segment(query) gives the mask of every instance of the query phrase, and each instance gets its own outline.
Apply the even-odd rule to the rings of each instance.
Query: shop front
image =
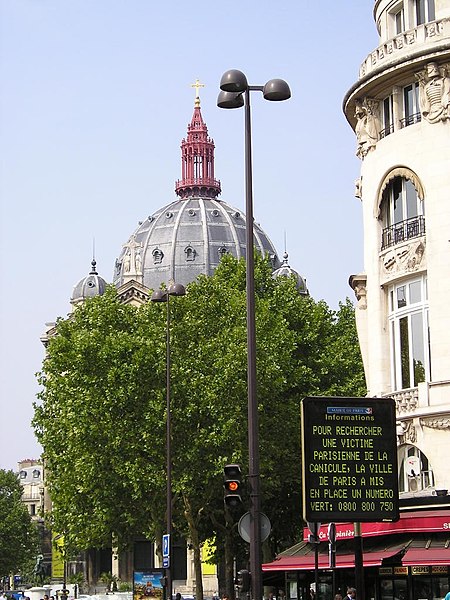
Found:
[[[450,509],[404,512],[397,523],[362,523],[365,600],[442,600],[450,587]],[[269,585],[285,589],[287,598],[293,600],[332,600],[337,592],[345,594],[347,586],[355,586],[355,568],[353,523],[336,524],[336,567],[330,570],[328,549],[327,526],[322,526],[319,533],[320,541],[317,548],[318,582],[317,595],[314,589],[316,557],[316,546],[307,541],[309,532],[305,529],[303,541],[279,555],[275,561],[263,565],[264,581]]]

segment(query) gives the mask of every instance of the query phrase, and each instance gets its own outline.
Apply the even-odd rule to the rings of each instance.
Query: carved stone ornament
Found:
[[[433,429],[444,430],[450,430],[450,415],[446,414],[448,415],[443,415],[434,417],[424,418],[420,419],[421,426]]]
[[[450,118],[450,79],[448,75],[449,69],[448,65],[439,66],[436,62],[431,62],[427,64],[425,69],[415,74],[419,84],[419,101],[422,116],[430,123],[434,124],[446,120]]]
[[[361,177],[357,179],[356,179],[354,183],[355,183],[355,197],[359,199],[362,199],[362,179]]]
[[[408,420],[406,421],[400,421],[397,426],[397,441],[399,445],[403,444],[408,442],[413,444],[417,441],[417,437],[416,428],[414,425],[412,420]]]
[[[363,159],[370,151],[374,149],[379,138],[380,125],[379,116],[379,105],[378,101],[368,98],[356,101],[355,114],[357,121],[355,128],[355,132],[357,139],[357,149],[356,154],[359,158]]]
[[[395,275],[411,273],[415,272],[425,267],[425,240],[416,241],[415,242],[400,246],[394,248],[385,253],[382,257],[382,264],[384,273],[390,276]]]
[[[357,308],[364,310],[367,308],[367,292],[366,288],[367,282],[367,278],[366,274],[360,274],[358,275],[354,275],[350,277],[349,283],[352,288],[353,289],[358,302]]]

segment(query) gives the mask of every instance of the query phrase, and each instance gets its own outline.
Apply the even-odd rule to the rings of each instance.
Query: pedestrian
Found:
[[[334,600],[343,600],[342,594],[338,593],[336,595],[335,593]]]
[[[346,600],[355,600],[356,596],[356,589],[353,587],[348,587],[347,590]]]

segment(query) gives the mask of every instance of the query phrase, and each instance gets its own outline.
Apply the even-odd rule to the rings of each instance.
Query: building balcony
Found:
[[[416,56],[421,58],[425,54],[429,54],[440,49],[444,41],[450,38],[450,18],[444,18],[423,24],[413,29],[403,32],[388,40],[372,51],[361,65],[359,75],[359,80],[368,77],[380,70],[384,70],[406,59],[410,60]]]
[[[425,216],[417,216],[394,224],[383,229],[381,251],[394,245],[425,235]]]

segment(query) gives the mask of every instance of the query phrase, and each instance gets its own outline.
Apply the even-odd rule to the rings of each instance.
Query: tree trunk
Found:
[[[203,582],[202,577],[201,554],[200,544],[198,532],[195,521],[188,498],[184,497],[183,496],[185,508],[185,516],[188,524],[190,537],[190,542],[193,546],[194,562],[195,584],[195,592],[196,600],[203,600]]]

